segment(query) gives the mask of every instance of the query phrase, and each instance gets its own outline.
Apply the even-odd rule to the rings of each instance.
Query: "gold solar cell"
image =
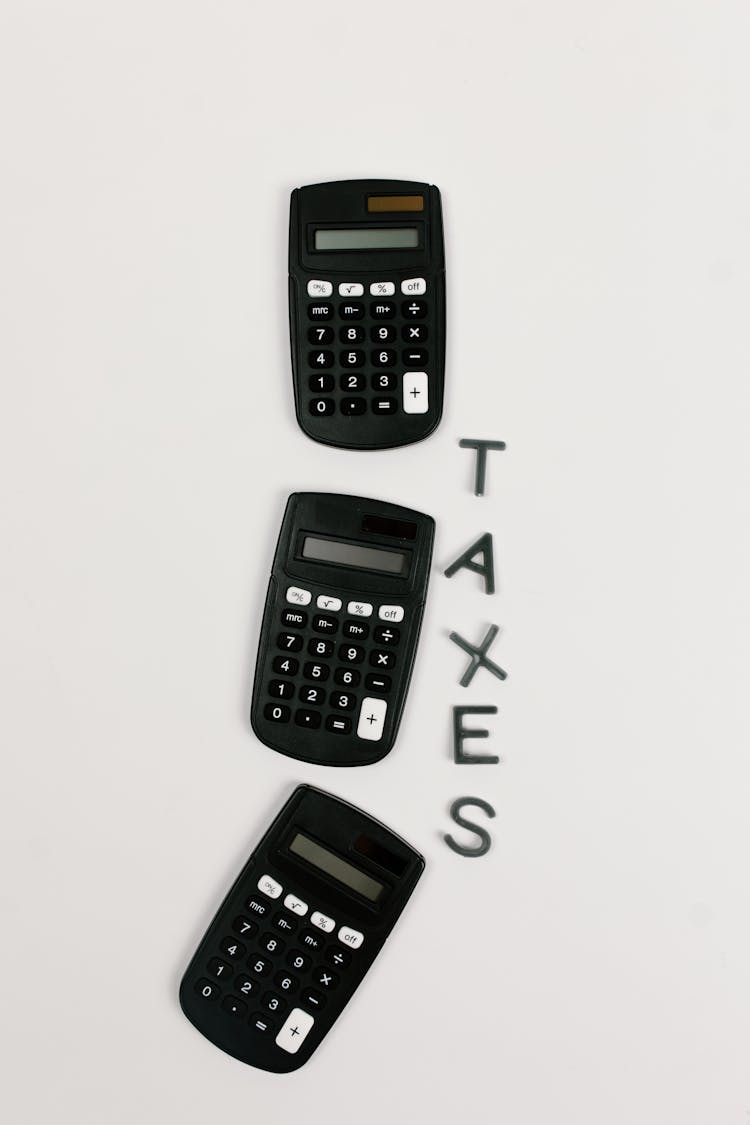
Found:
[[[395,195],[369,196],[367,200],[367,212],[422,212],[424,208],[424,195]]]

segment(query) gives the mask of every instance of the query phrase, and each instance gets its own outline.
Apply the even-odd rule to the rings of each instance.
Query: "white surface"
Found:
[[[749,1106],[748,724],[749,616],[748,132],[750,16],[740,0],[407,5],[186,3],[152,0],[118,4],[5,4],[0,22],[0,319],[2,806],[2,1118],[16,1125],[190,1125],[263,1118],[323,1123],[346,1106],[359,1122],[500,1120],[525,1125],[747,1125]],[[308,1067],[283,1079],[252,1071],[214,1049],[182,1018],[175,995],[182,970],[239,864],[298,779],[323,785],[378,815],[424,850],[429,868],[397,932],[342,1020]],[[286,494],[295,488],[341,490],[399,500],[438,517],[435,565],[420,654],[397,748],[382,762],[359,772],[305,767],[259,746],[247,727],[249,692],[266,580]],[[386,454],[345,454],[306,441],[293,422],[286,316],[287,194],[298,183],[367,174],[427,178],[444,189],[450,317],[446,419],[428,443]],[[462,860],[442,843],[450,800],[469,792],[493,802],[493,849],[484,860]],[[500,766],[453,765],[449,706],[457,703],[498,704],[484,748],[501,753]],[[491,621],[503,626],[491,654],[510,674],[503,684],[480,672],[468,690],[457,686],[467,658],[446,637],[451,628],[477,642]],[[484,530],[494,532],[499,593],[486,598],[475,575],[440,572]],[[508,452],[489,454],[489,496],[472,498],[473,454],[457,447],[460,436],[505,439]]]

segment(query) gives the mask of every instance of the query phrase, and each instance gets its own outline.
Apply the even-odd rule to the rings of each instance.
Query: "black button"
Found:
[[[384,644],[391,646],[397,644],[400,638],[400,631],[394,627],[388,626],[384,626],[375,628],[374,638],[377,643]]]
[[[338,710],[347,711],[353,710],[357,702],[357,698],[355,694],[348,692],[333,692],[330,697],[330,706]]]
[[[268,721],[273,722],[285,723],[289,721],[290,715],[290,710],[287,706],[280,704],[267,703],[263,712],[264,716]]]
[[[316,321],[329,320],[333,317],[333,305],[325,303],[317,303],[315,304],[309,304],[307,310],[309,319]]]
[[[351,954],[347,949],[339,947],[333,946],[326,950],[326,960],[335,967],[343,969],[347,967],[351,961]]]
[[[355,639],[365,639],[368,635],[369,631],[369,627],[358,621],[350,620],[344,622],[343,634],[348,638]]]
[[[206,1000],[214,1000],[218,998],[220,991],[217,985],[205,978],[201,978],[196,983],[194,987],[197,994]]]
[[[395,349],[374,349],[371,354],[371,359],[373,366],[380,367],[391,367],[395,365],[397,357]]]
[[[339,734],[349,734],[352,728],[352,724],[351,720],[343,716],[334,715],[330,715],[326,718],[325,727],[329,732]]]
[[[333,989],[337,986],[339,979],[336,973],[328,968],[319,968],[313,972],[313,979],[314,983],[324,990],[329,991]]]
[[[410,344],[417,343],[421,343],[427,340],[428,330],[426,324],[408,324],[402,327],[402,336],[403,340]]]
[[[394,653],[380,650],[375,650],[370,653],[370,664],[377,669],[392,669],[396,663],[396,657]]]
[[[371,386],[373,390],[382,392],[396,389],[397,378],[395,374],[391,372],[382,372],[371,375]]]
[[[247,901],[246,906],[252,916],[259,918],[263,917],[268,913],[269,909],[268,905],[255,899],[251,899]]]
[[[263,957],[252,955],[248,960],[247,964],[251,972],[258,976],[266,976],[271,972],[273,965],[271,961]]]
[[[310,929],[304,929],[300,935],[299,942],[303,949],[310,951],[320,951],[323,949],[324,941],[322,934]]]
[[[339,656],[341,660],[350,663],[360,663],[364,657],[364,648],[354,645],[341,645],[339,649]]]
[[[312,638],[308,643],[308,652],[312,655],[317,657],[324,658],[331,656],[335,649],[335,645],[333,641]]]
[[[334,363],[334,355],[333,351],[327,350],[313,350],[308,353],[308,365],[312,368],[327,370],[331,368]]]
[[[299,697],[302,702],[314,706],[321,706],[325,701],[326,693],[322,688],[310,685],[302,685],[299,690]]]
[[[338,668],[334,675],[334,680],[337,684],[348,687],[355,687],[359,682],[361,677],[360,672],[355,669],[349,668]]]
[[[333,342],[334,336],[334,331],[332,327],[328,326],[319,327],[313,326],[308,329],[307,338],[310,343],[314,345],[323,346]]]
[[[319,712],[312,711],[304,709],[296,710],[295,717],[295,723],[300,726],[310,729],[316,729],[320,727],[321,721],[321,717]]]
[[[299,988],[299,979],[290,973],[280,971],[274,976],[274,981],[281,991],[283,995],[291,995]]]
[[[244,996],[249,996],[253,995],[260,990],[260,984],[245,974],[241,974],[235,978],[234,988]]]
[[[365,359],[365,355],[364,351],[358,350],[345,350],[340,352],[339,363],[341,367],[360,367],[364,365]]]
[[[371,406],[373,413],[381,415],[391,415],[397,412],[397,401],[393,398],[387,398],[379,397],[372,399]]]
[[[277,914],[274,918],[273,923],[276,928],[282,932],[290,934],[295,932],[297,928],[297,921],[289,916],[282,914]]]
[[[329,416],[333,414],[335,409],[335,405],[333,399],[321,398],[311,399],[309,406],[309,412],[316,416]]]
[[[303,640],[300,635],[293,633],[280,633],[277,638],[277,647],[281,649],[285,652],[293,652],[298,651],[302,648]]]
[[[300,1002],[312,1011],[317,1011],[323,1008],[326,1003],[326,998],[320,993],[312,989],[305,989],[300,996]]]
[[[364,390],[366,386],[366,381],[364,375],[360,374],[345,373],[340,378],[340,388],[345,391],[355,392]]]
[[[294,949],[287,954],[286,961],[290,966],[299,972],[304,972],[311,966],[311,960],[310,956],[303,953],[300,950]]]
[[[361,398],[346,398],[341,400],[341,413],[346,416],[355,416],[364,414],[366,411],[366,401]]]
[[[321,374],[311,375],[308,380],[308,386],[311,391],[322,394],[327,393],[333,390],[335,385],[335,380],[333,375],[327,372]],[[318,412],[324,413],[322,410]]]
[[[261,938],[259,944],[264,951],[274,956],[281,953],[285,947],[285,943],[281,938],[274,934],[266,933]]]
[[[330,673],[329,665],[318,663],[309,662],[304,665],[303,673],[306,679],[310,679],[322,681],[326,681]]]
[[[383,344],[395,341],[397,335],[395,327],[391,325],[378,325],[371,328],[371,340],[376,343]]]
[[[298,671],[299,663],[295,658],[279,655],[274,658],[272,665],[273,671],[278,674],[293,676]]]
[[[370,674],[366,676],[365,685],[367,690],[382,693],[387,693],[391,688],[391,678],[384,675]]]
[[[338,627],[338,620],[334,617],[328,615],[320,614],[314,617],[312,621],[312,629],[318,632],[331,634],[336,632]]]
[[[353,344],[364,341],[365,337],[365,332],[364,328],[358,325],[350,325],[342,327],[339,334],[339,338],[342,343]]]
[[[221,1007],[231,1015],[238,1018],[244,1017],[247,1011],[247,1006],[243,1001],[236,997],[232,996],[226,996],[222,1002]]]
[[[427,314],[427,303],[421,300],[414,299],[402,302],[402,313],[405,318],[410,319],[423,319]]]
[[[250,1025],[254,1030],[260,1034],[271,1034],[275,1029],[275,1025],[274,1021],[268,1018],[263,1013],[255,1013],[250,1020]]]
[[[233,960],[244,957],[247,948],[242,943],[231,937],[226,937],[221,941],[220,948],[223,954],[228,958]]]
[[[403,350],[402,355],[403,364],[407,367],[423,367],[427,362],[428,354],[426,349],[422,348],[408,348]]]
[[[281,616],[281,623],[291,628],[304,628],[307,622],[307,613],[297,610],[283,610]]]
[[[261,1004],[276,1016],[281,1016],[288,1006],[285,1000],[275,992],[269,991],[262,996]]]
[[[347,302],[339,305],[339,314],[343,320],[360,320],[364,315],[364,305],[357,302]]]
[[[370,312],[372,317],[377,320],[389,320],[394,318],[396,313],[396,307],[395,302],[386,300],[372,302],[370,305]]]
[[[292,684],[287,681],[281,680],[272,680],[268,686],[268,694],[275,698],[284,699],[292,696],[294,690]]]
[[[231,965],[219,958],[215,957],[208,961],[207,970],[211,976],[219,980],[230,978],[232,973]]]
[[[232,927],[235,932],[241,936],[248,938],[252,938],[258,929],[257,923],[244,916],[239,916],[234,919]]]

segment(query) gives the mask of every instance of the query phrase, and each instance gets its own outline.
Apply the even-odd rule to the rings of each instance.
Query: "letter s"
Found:
[[[475,806],[483,810],[490,818],[494,818],[496,814],[494,808],[487,802],[480,798],[472,797],[462,797],[453,801],[450,808],[450,815],[457,825],[474,833],[479,837],[479,845],[472,847],[467,847],[456,842],[450,834],[444,834],[444,840],[452,850],[465,857],[479,857],[484,855],[490,850],[491,842],[490,833],[485,829],[464,818],[461,814],[461,810],[466,806]]]

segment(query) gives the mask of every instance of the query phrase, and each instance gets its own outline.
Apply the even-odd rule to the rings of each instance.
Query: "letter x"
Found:
[[[471,657],[470,662],[459,682],[461,686],[465,687],[469,685],[480,667],[484,667],[500,680],[507,678],[507,673],[500,667],[488,658],[487,653],[499,630],[498,625],[491,625],[479,646],[472,645],[455,632],[450,632],[450,639]]]

